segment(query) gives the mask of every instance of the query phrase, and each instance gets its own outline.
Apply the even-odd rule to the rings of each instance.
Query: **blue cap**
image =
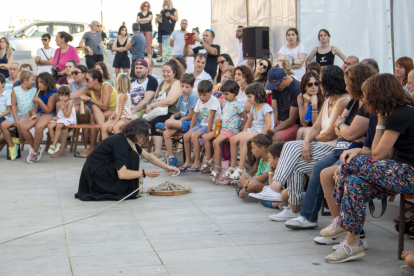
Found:
[[[265,86],[265,89],[268,90],[274,90],[276,87],[283,79],[286,75],[286,74],[283,68],[275,67],[274,67],[270,69],[268,73],[268,80]]]

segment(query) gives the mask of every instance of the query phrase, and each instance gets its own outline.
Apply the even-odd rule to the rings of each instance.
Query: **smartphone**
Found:
[[[193,38],[194,34],[192,33],[188,33],[186,34],[188,38],[186,40],[186,45],[195,45],[195,41],[194,43]]]

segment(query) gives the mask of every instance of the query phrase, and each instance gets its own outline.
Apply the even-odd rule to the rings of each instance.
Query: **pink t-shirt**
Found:
[[[59,65],[59,70],[65,70],[65,66],[67,61],[72,60],[74,60],[79,63],[80,59],[77,52],[77,51],[75,47],[69,45],[69,48],[67,52],[63,53],[60,54]],[[59,52],[62,50],[59,48],[55,51],[55,54],[53,58],[53,66],[56,67],[57,65],[57,61],[59,56]]]

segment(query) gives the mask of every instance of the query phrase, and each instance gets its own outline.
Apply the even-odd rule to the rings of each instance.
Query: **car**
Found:
[[[112,52],[112,47],[114,40],[118,35],[118,31],[113,30],[109,30],[107,33],[108,40],[107,44],[108,50],[111,50]]]
[[[153,34],[152,47],[151,45],[152,51],[152,57],[155,58],[158,56],[156,55],[160,55],[160,50],[158,40],[158,31],[154,31]]]
[[[58,32],[65,31],[73,36],[73,41],[68,43],[77,49],[80,58],[85,58],[84,50],[78,47],[80,42],[89,25],[90,24],[86,23],[67,21],[38,21],[30,24],[8,35],[7,38],[10,42],[11,48],[15,51],[30,51],[33,58],[37,55],[37,49],[42,48],[41,37],[42,35],[47,33],[51,35],[51,40],[50,47],[57,48],[55,41],[56,36]]]

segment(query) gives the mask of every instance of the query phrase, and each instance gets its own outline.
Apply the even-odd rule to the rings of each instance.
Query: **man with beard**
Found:
[[[184,34],[186,33],[186,29],[188,25],[188,21],[185,19],[183,19],[180,25],[181,29],[173,32],[170,39],[170,46],[173,47],[173,56],[176,57],[186,58],[183,54],[183,49],[185,45]]]
[[[146,60],[142,59],[135,60],[135,71],[136,79],[132,80],[131,85],[131,92],[130,90],[131,98],[131,103],[132,113],[136,115],[140,118],[146,113],[146,106],[153,98],[158,85],[157,81],[155,78],[148,74],[148,64]]]
[[[236,37],[239,41],[236,45],[236,47],[238,58],[237,62],[236,67],[241,65],[245,65],[249,66],[253,68],[254,62],[254,60],[252,59],[244,59],[243,56],[243,44],[242,40],[243,36],[243,26],[238,26],[236,30]]]

